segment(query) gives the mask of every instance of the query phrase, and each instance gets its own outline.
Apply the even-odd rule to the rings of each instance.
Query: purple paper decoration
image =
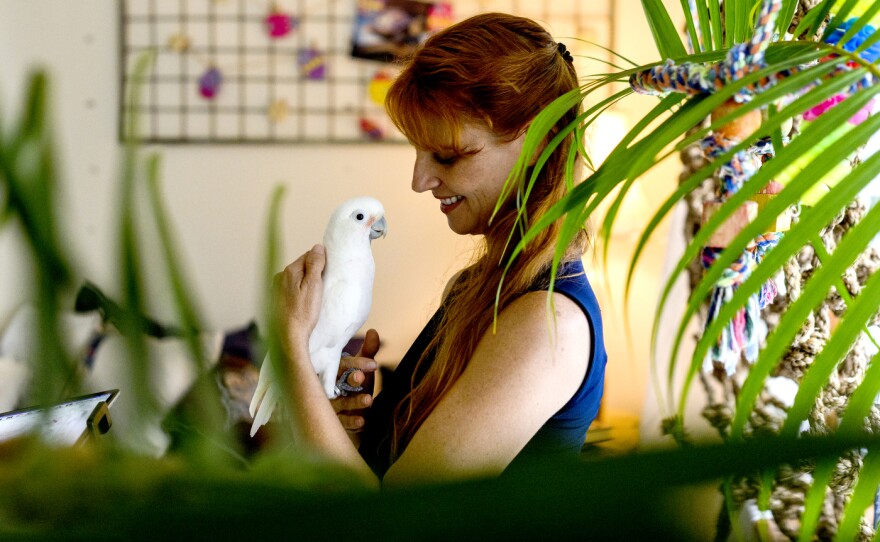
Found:
[[[209,67],[199,79],[199,91],[202,97],[209,100],[215,98],[219,91],[222,83],[222,76],[219,70],[215,67]]]
[[[301,51],[298,56],[298,64],[303,75],[309,79],[316,80],[324,80],[326,73],[326,64],[323,52],[313,46]]]

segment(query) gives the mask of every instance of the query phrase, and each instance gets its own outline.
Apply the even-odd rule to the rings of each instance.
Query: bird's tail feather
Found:
[[[273,385],[273,381],[270,358],[267,356],[264,361],[259,374],[258,383],[253,397],[249,407],[249,412],[254,419],[250,433],[251,438],[255,435],[258,429],[270,419],[278,400],[278,395]]]
[[[268,364],[270,359],[266,356],[259,372],[259,376],[257,385],[249,407],[249,412],[252,417],[255,416],[257,410],[265,395],[270,383],[268,374],[269,370]]]
[[[278,395],[274,386],[272,386],[267,391],[257,411],[251,428],[250,435],[252,437],[256,434],[257,430],[268,422],[278,402]]]

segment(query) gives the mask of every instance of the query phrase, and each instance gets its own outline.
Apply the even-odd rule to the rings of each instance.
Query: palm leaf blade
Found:
[[[686,50],[673,23],[669,14],[660,0],[641,0],[643,8],[653,36],[655,43],[662,58],[679,58],[687,55]]]
[[[740,205],[782,169],[784,164],[809,151],[812,145],[809,135],[795,140],[792,144],[780,151],[776,159],[765,164],[751,181],[745,184],[743,188],[703,226],[680,259],[664,289],[657,314],[662,310],[672,288],[673,280],[697,254],[714,230]],[[723,269],[737,257],[738,252],[744,248],[749,239],[741,234],[719,258],[692,296],[692,302],[689,306],[687,314],[693,314],[701,301],[708,293],[710,287],[720,275]],[[859,96],[843,109],[830,111],[827,115],[836,114],[832,117],[822,117],[808,130],[815,130],[815,134],[827,133],[828,128],[846,120],[868,100],[870,96]],[[813,162],[811,176],[815,173],[820,162],[829,170],[836,162],[828,155],[824,155]],[[685,325],[684,320],[679,328],[678,339],[672,349],[670,375],[674,367],[677,349]],[[853,141],[848,139],[846,144],[837,149],[835,156],[840,155],[845,156],[857,146]],[[685,390],[689,389],[695,368],[693,367],[685,381]],[[863,127],[858,133],[867,134],[867,128]],[[723,161],[728,152],[717,160]],[[696,358],[692,365],[698,364]]]

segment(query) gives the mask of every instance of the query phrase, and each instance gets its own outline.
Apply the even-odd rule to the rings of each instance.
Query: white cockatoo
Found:
[[[323,237],[326,256],[326,263],[322,274],[323,290],[321,309],[318,320],[309,340],[310,358],[327,396],[332,399],[340,394],[336,384],[340,361],[344,347],[354,334],[365,322],[371,306],[375,267],[371,251],[371,240],[385,235],[387,227],[382,204],[372,197],[360,197],[343,202],[332,214]],[[269,420],[280,398],[280,390],[276,382],[268,355],[261,368],[257,386],[249,410],[254,419],[250,434],[254,436],[258,429]]]

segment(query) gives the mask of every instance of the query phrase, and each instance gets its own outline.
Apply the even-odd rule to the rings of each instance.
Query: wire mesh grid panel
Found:
[[[120,138],[137,126],[137,137],[150,143],[254,143],[399,142],[403,140],[383,111],[384,94],[397,72],[399,59],[427,36],[450,23],[480,12],[501,11],[532,17],[543,24],[572,51],[580,74],[603,72],[607,52],[587,42],[611,45],[612,0],[478,1],[428,2],[397,0],[123,0],[121,12],[121,49]],[[148,56],[149,68],[141,79],[133,76],[135,64]],[[132,90],[139,98],[131,100]]]
[[[455,20],[460,20],[476,14],[488,12],[504,12],[531,18],[546,28],[557,41],[563,42],[572,53],[577,73],[583,77],[591,74],[608,73],[612,56],[608,49],[614,48],[614,0],[471,0],[454,3]]]

